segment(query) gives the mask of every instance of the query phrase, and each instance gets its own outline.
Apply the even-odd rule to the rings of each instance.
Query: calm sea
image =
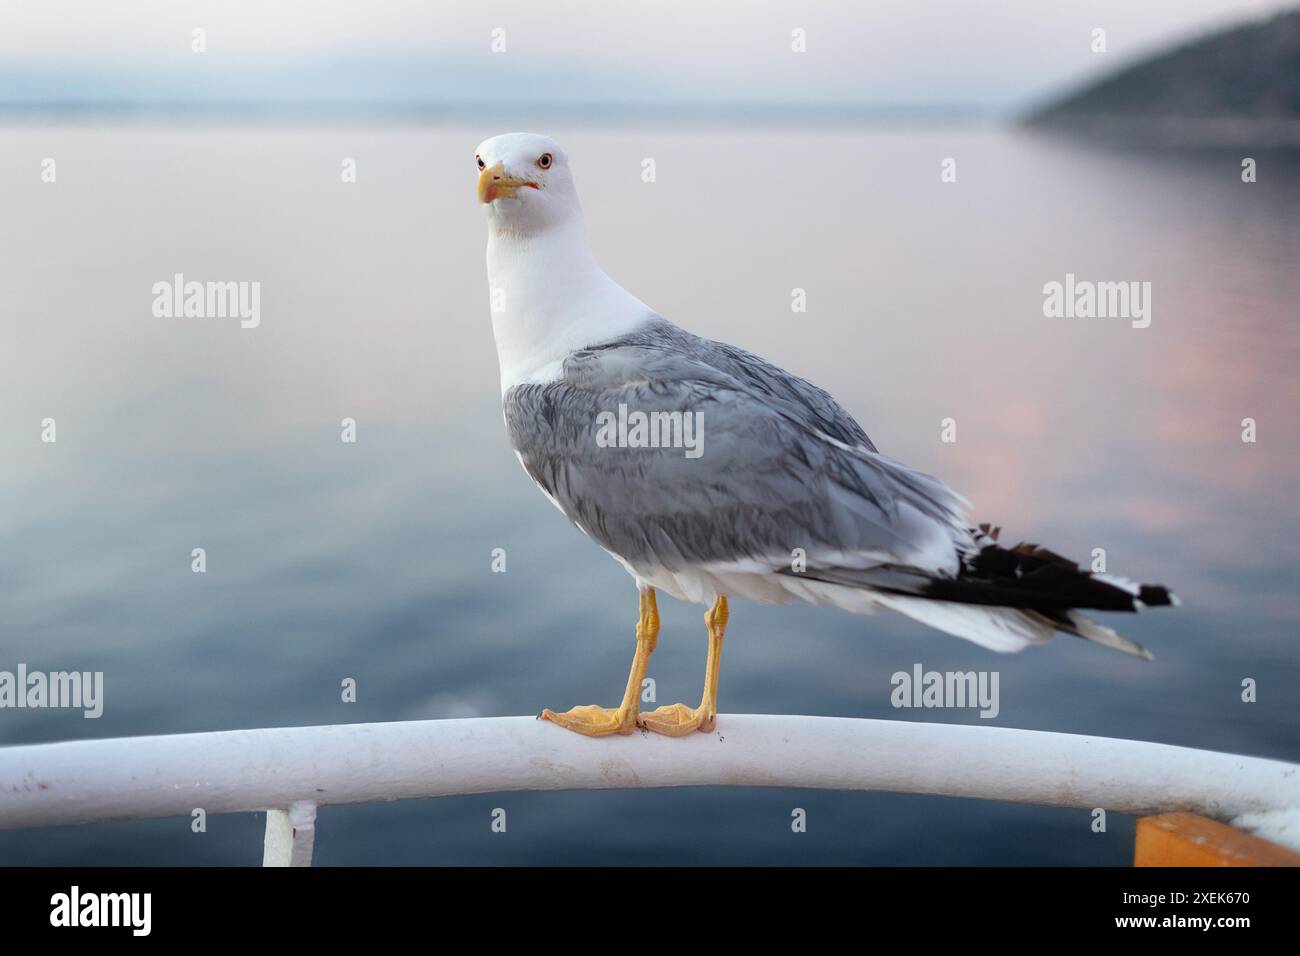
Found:
[[[0,743],[330,723],[519,714],[617,698],[625,679],[637,605],[626,573],[564,521],[519,470],[502,425],[472,155],[491,128],[177,128],[84,124],[0,127],[0,669],[104,671],[104,716],[0,709]],[[1033,539],[1087,563],[1103,547],[1110,571],[1175,587],[1184,607],[1109,621],[1156,652],[1149,664],[1073,639],[1002,657],[900,618],[736,603],[722,666],[722,710],[981,723],[977,712],[893,710],[890,675],[902,669],[998,670],[1002,726],[1129,737],[1295,760],[1300,758],[1300,698],[1297,371],[1300,361],[1300,166],[1294,156],[1258,154],[1258,182],[1242,183],[1239,154],[1123,150],[990,128],[548,129],[571,151],[595,248],[609,272],[667,317],[696,332],[741,344],[830,389],[886,453],[944,477],[1011,540]],[[886,794],[714,789],[493,795],[321,810],[318,864],[523,863],[1124,863],[1131,855],[1133,820],[1112,815],[1107,833],[1092,833],[1089,813]],[[211,818],[205,835],[178,819],[0,833],[0,863],[258,864],[262,818],[249,814]],[[152,285],[179,272],[189,279],[261,282],[261,320],[154,318]],[[1151,282],[1149,328],[1121,319],[1045,318],[1043,285],[1078,280]],[[704,663],[702,609],[663,601],[664,629],[653,665],[661,702],[697,697]],[[507,835],[489,831],[494,806],[509,811]],[[358,442],[340,442],[341,419],[356,419]],[[792,808],[808,811],[807,833],[791,833]],[[491,573],[492,549],[506,549],[507,573]],[[342,703],[340,681],[357,680],[358,701]],[[191,551],[206,550],[207,573],[191,573]],[[40,182],[43,159],[55,159],[57,183]],[[806,291],[807,313],[791,313],[793,289]],[[40,441],[45,418],[56,420],[57,443]],[[940,182],[944,159],[955,159],[957,182]],[[344,159],[356,160],[356,183],[341,182]],[[1257,702],[1241,701],[1245,679],[1257,682]],[[656,182],[642,181],[643,159],[655,159]],[[956,442],[941,441],[943,420],[955,421]]]

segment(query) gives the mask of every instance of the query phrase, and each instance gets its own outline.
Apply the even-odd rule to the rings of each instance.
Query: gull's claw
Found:
[[[703,707],[692,708],[680,703],[659,707],[654,712],[640,714],[636,722],[638,726],[652,732],[674,737],[685,736],[695,731],[710,732],[716,727],[716,714],[708,714]]]
[[[566,729],[589,736],[598,737],[616,734],[631,734],[636,723],[637,714],[635,708],[607,708],[596,705],[581,705],[573,708],[566,712],[557,712],[544,708],[538,719],[552,722]]]

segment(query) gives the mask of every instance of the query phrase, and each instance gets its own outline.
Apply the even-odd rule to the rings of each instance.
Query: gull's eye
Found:
[[[481,156],[476,155],[476,159],[477,167],[481,170],[485,169],[485,163]]]
[[[550,168],[553,163],[553,157],[551,153],[547,152],[540,156],[537,161],[537,166],[544,170]]]

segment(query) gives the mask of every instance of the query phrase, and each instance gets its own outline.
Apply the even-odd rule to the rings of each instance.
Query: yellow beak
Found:
[[[494,199],[511,197],[521,188],[538,188],[537,183],[506,175],[503,162],[481,171],[478,181],[478,195],[480,203],[491,203]]]

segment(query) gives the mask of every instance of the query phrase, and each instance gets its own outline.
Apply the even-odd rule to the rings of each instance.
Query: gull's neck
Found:
[[[553,380],[559,376],[561,363],[570,353],[632,331],[654,313],[645,305],[608,277],[595,260],[580,215],[541,231],[525,235],[490,221],[486,256],[493,327],[501,373],[502,393],[521,383]]]

